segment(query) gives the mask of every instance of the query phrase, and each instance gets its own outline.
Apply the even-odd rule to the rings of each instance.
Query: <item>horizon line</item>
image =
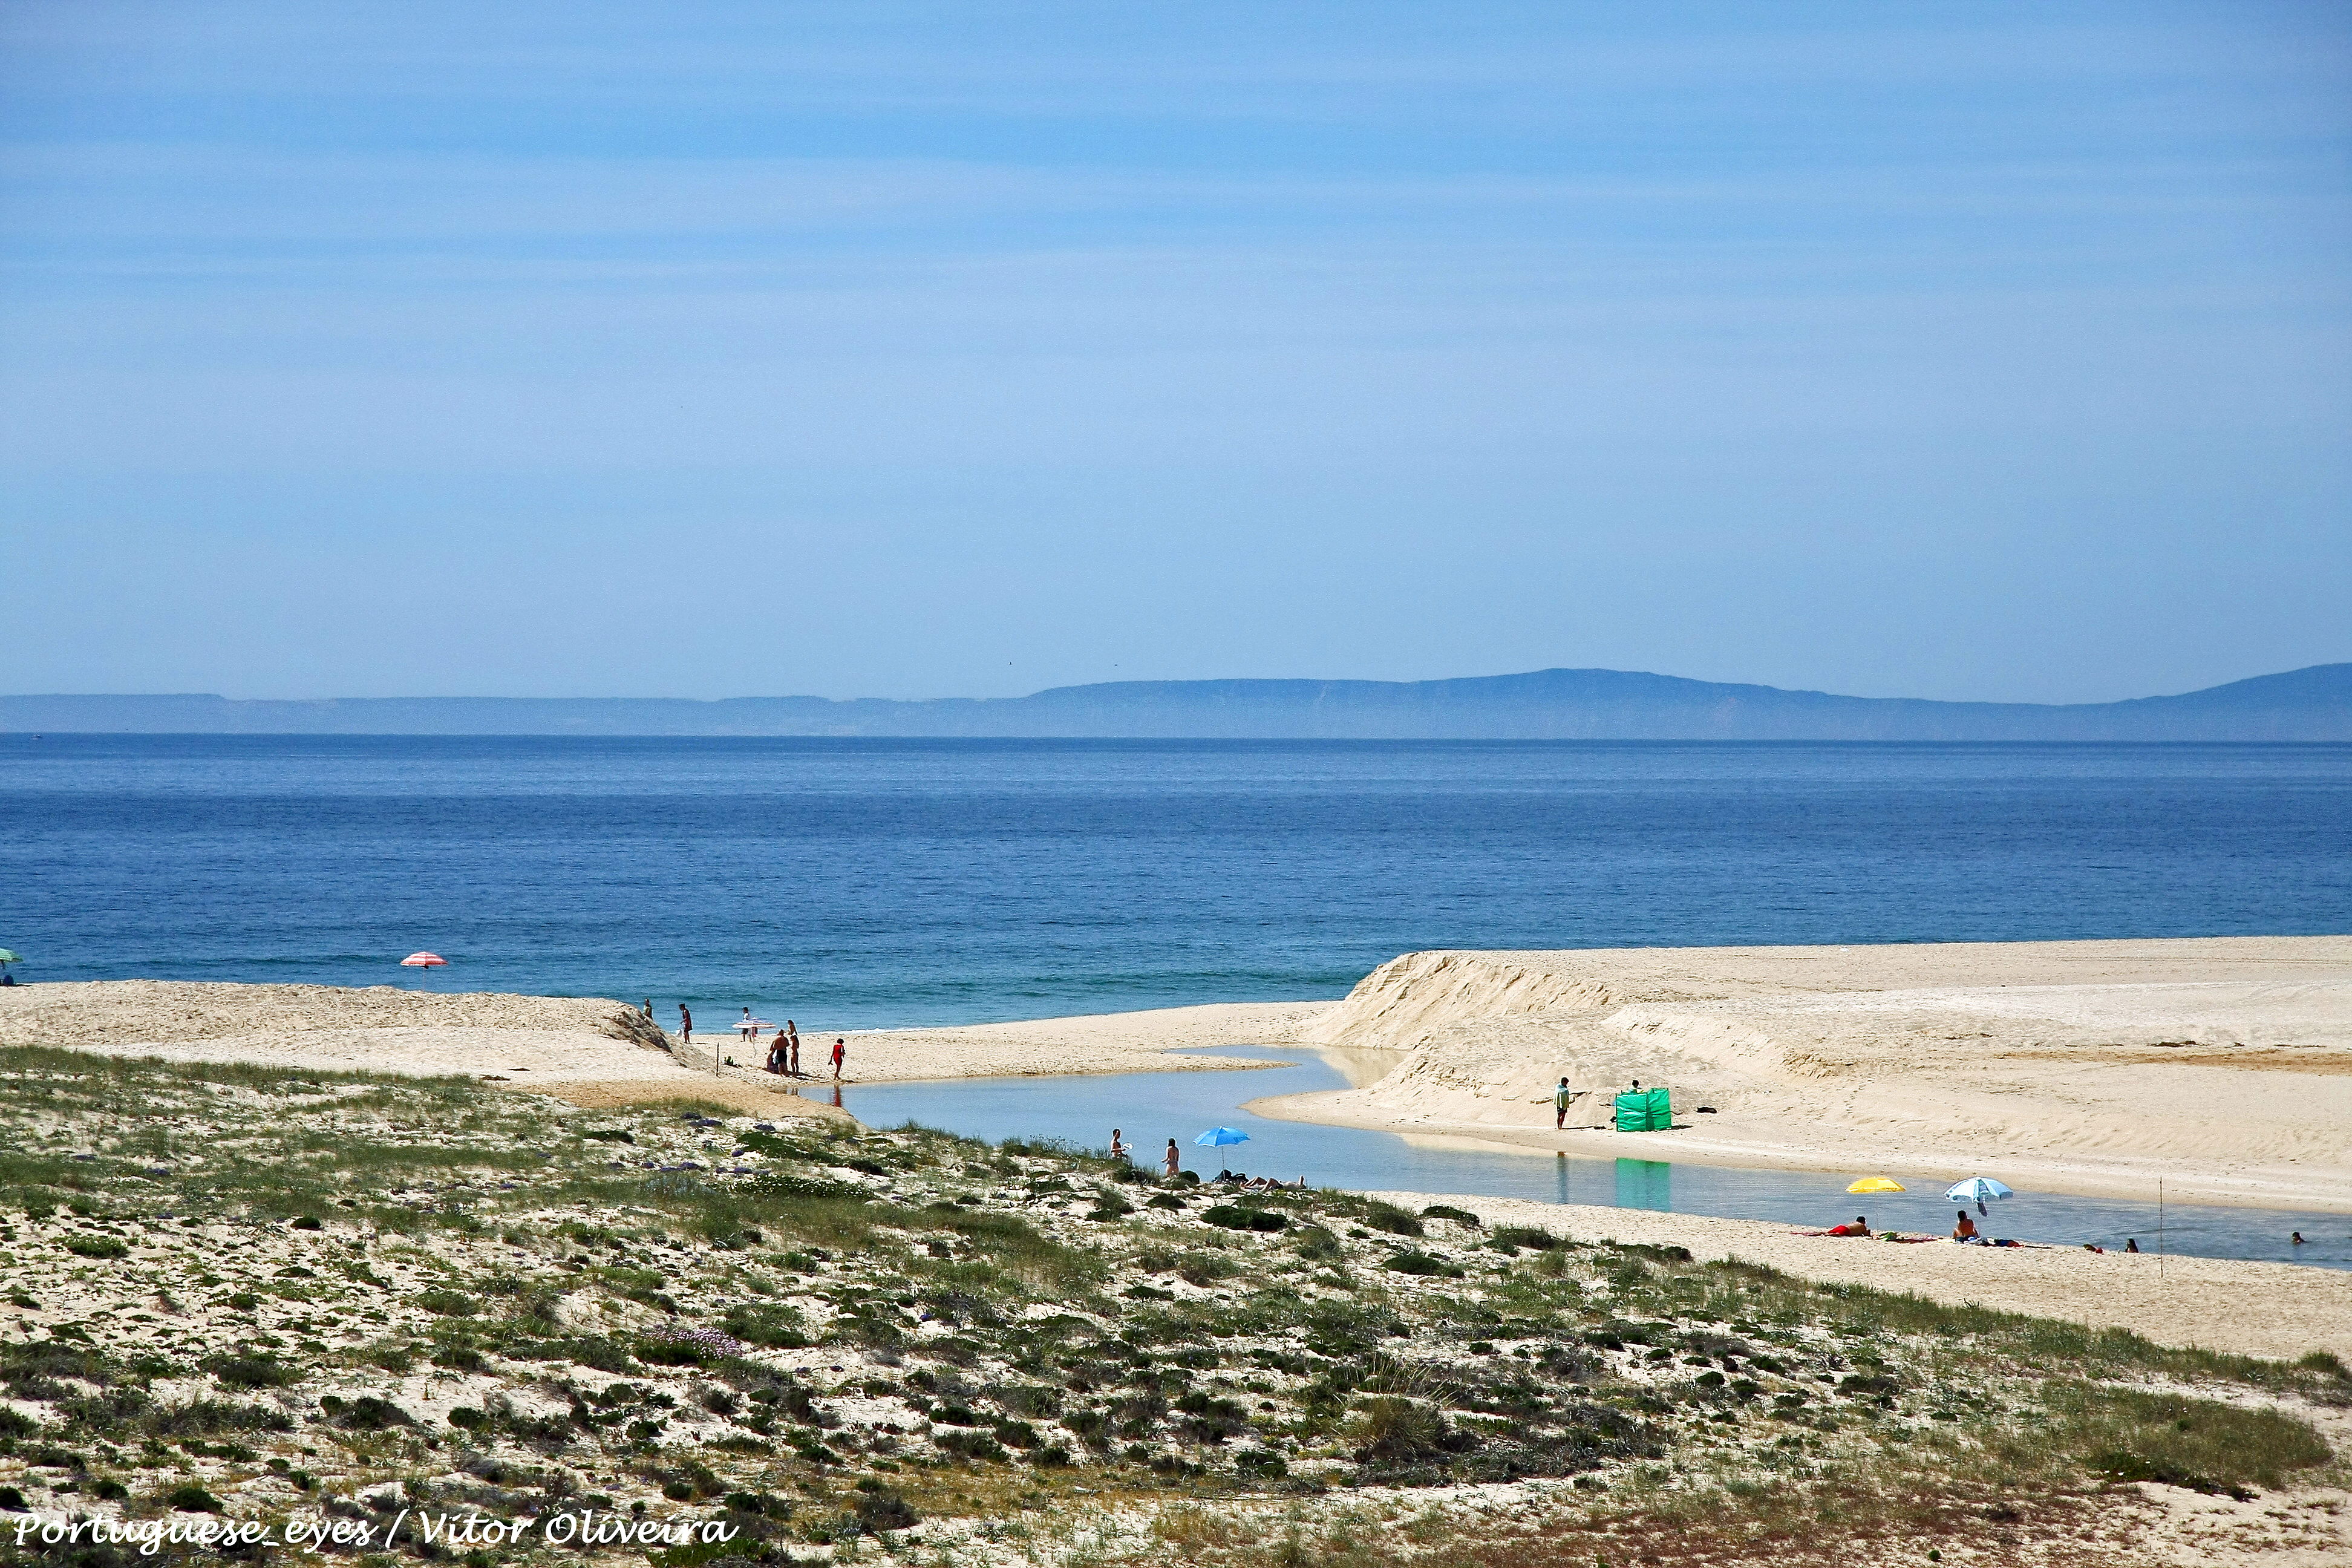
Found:
[[[905,698],[869,696],[838,698],[805,693],[743,693],[721,697],[416,693],[382,696],[236,697],[207,691],[113,691],[0,693],[0,700],[200,700],[227,703],[323,706],[344,703],[443,702],[565,702],[720,704],[751,702],[883,703],[898,705],[1017,703],[1062,693],[1139,687],[1260,686],[1410,688],[1517,679],[1550,675],[1612,676],[1854,702],[1917,703],[1958,707],[1997,707],[2057,710],[2098,707],[2200,695],[2251,682],[2352,666],[2352,661],[2326,661],[2288,669],[2267,671],[2184,691],[2072,702],[2024,701],[1997,699],[1864,696],[1810,688],[1785,688],[1757,681],[1721,681],[1643,670],[1559,666],[1480,675],[1433,677],[1404,680],[1349,677],[1198,677],[1086,681],[1045,687],[1020,694],[991,697],[943,696]]]

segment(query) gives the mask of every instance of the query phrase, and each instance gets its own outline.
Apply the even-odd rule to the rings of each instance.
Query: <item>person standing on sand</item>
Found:
[[[831,1062],[833,1077],[837,1080],[842,1077],[843,1068],[845,1056],[845,1040],[838,1037],[831,1053]]]
[[[1564,1076],[1559,1080],[1553,1095],[1553,1102],[1556,1113],[1556,1130],[1563,1129],[1566,1113],[1573,1098],[1569,1079]]]
[[[1164,1173],[1167,1177],[1172,1178],[1179,1174],[1181,1170],[1181,1154],[1176,1140],[1171,1137],[1168,1142],[1164,1161]]]
[[[692,1029],[692,1020],[690,1012],[685,1005],[681,1004],[678,1007],[681,1019],[680,1035],[681,1044],[690,1043]]]
[[[789,1017],[780,1038],[780,1047],[785,1051],[785,1065],[783,1070],[790,1076],[798,1077],[800,1073],[798,1056],[799,1043],[795,1022]]]

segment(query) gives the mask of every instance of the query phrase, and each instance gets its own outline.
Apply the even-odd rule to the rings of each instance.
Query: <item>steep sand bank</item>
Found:
[[[1387,1065],[1360,1088],[1255,1102],[1260,1113],[1549,1152],[1824,1170],[1984,1173],[2022,1188],[2145,1198],[2160,1174],[2174,1199],[2352,1212],[2352,937],[2317,937],[2007,944],[1412,953],[1382,966],[1299,1037]],[[1677,1128],[1669,1133],[1625,1134],[1606,1131],[1608,1095],[1635,1079],[1673,1088]],[[1580,1091],[1565,1131],[1555,1131],[1549,1094],[1561,1075]]]
[[[1463,1195],[1375,1194],[1415,1213],[1435,1202],[1477,1214],[1487,1225],[1532,1225],[1570,1240],[1683,1246],[1702,1260],[1726,1258],[1774,1268],[1797,1278],[1916,1294],[1927,1300],[2128,1330],[2156,1343],[2291,1360],[2322,1350],[2352,1363],[2352,1272],[2274,1263],[2088,1251],[2076,1248],[1990,1248],[1939,1242],[1915,1245],[1798,1236],[1783,1224]]]

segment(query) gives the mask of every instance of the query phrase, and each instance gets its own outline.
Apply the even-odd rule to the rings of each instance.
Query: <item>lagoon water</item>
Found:
[[[815,1029],[1019,1018],[1218,1001],[1336,997],[1378,963],[1407,950],[2302,933],[2352,931],[2352,746],[1004,742],[996,741],[0,735],[0,943],[26,954],[25,979],[142,976],[593,994],[793,1017]],[[418,947],[453,961],[427,976],[395,967]]]
[[[1856,1197],[1844,1192],[1850,1175],[1726,1168],[1671,1161],[1672,1133],[1622,1135],[1629,1155],[1603,1160],[1419,1146],[1393,1133],[1264,1119],[1243,1108],[1249,1100],[1346,1087],[1340,1072],[1311,1053],[1236,1048],[1206,1054],[1295,1065],[1249,1070],[992,1079],[844,1086],[839,1103],[871,1127],[919,1123],[987,1140],[1051,1140],[1100,1151],[1116,1126],[1154,1170],[1169,1137],[1178,1138],[1185,1169],[1211,1177],[1225,1168],[1324,1187],[1472,1194],[1786,1222],[1816,1229],[1866,1215],[1874,1227],[1941,1234],[1951,1229],[1955,1206],[1941,1198],[1946,1188],[1972,1172],[1890,1172],[1908,1191]],[[2352,1268],[2352,1215],[2176,1205],[2026,1194],[1993,1204],[1981,1223],[1988,1235],[2026,1241],[2121,1248],[2135,1237],[2144,1250]],[[1197,1133],[1220,1125],[1246,1132],[1248,1142],[1213,1149],[1194,1144]],[[803,1095],[830,1104],[831,1086],[813,1085]]]

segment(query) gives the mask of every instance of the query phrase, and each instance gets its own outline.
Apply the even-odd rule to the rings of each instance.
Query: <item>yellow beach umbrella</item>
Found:
[[[1902,1184],[1889,1178],[1879,1176],[1873,1176],[1860,1179],[1851,1184],[1846,1190],[1850,1194],[1897,1193],[1907,1191]]]

